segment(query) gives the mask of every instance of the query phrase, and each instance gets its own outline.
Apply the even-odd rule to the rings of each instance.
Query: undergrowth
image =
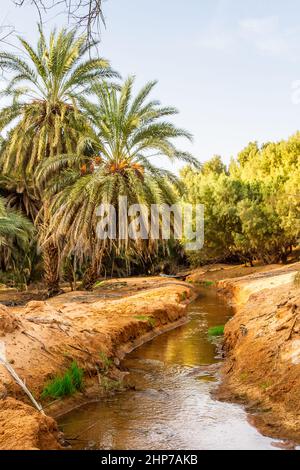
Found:
[[[75,361],[74,361],[64,375],[55,377],[49,382],[45,386],[41,395],[41,399],[52,398],[58,398],[72,395],[77,391],[83,389],[83,377],[84,373],[82,369],[78,365]]]

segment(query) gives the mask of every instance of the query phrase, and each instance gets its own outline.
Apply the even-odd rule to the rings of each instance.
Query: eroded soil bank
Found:
[[[274,437],[285,438],[300,443],[300,289],[293,284],[295,274],[300,268],[300,263],[289,266],[281,267],[276,266],[256,268],[230,268],[223,266],[218,266],[211,270],[197,271],[193,276],[193,281],[213,281],[219,289],[236,307],[236,312],[225,328],[225,344],[226,360],[222,369],[222,383],[218,392],[218,398],[244,403],[251,414],[251,420],[263,434]]]
[[[117,380],[123,377],[117,367],[123,355],[153,337],[185,321],[187,306],[194,293],[194,289],[186,283],[159,278],[131,279],[106,282],[92,293],[80,292],[68,293],[48,301],[33,301],[22,307],[0,307],[0,339],[1,353],[25,383],[38,401],[45,384],[52,378],[63,373],[69,366],[75,360],[84,371],[85,391],[67,399],[57,401],[51,404],[43,403],[46,413],[55,417],[78,405],[99,397],[106,392],[101,384],[101,377],[107,366],[104,358],[109,358],[115,365],[108,374],[107,380]],[[12,378],[3,365],[0,366],[0,449],[60,449],[60,435],[54,420],[35,411],[30,405],[27,397]]]

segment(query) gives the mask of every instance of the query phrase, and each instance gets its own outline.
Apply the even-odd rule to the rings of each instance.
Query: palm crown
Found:
[[[75,31],[68,31],[64,29],[59,32],[52,32],[48,44],[41,28],[39,28],[39,39],[36,51],[24,39],[19,38],[22,47],[26,55],[26,60],[10,53],[4,52],[0,53],[0,68],[12,72],[13,76],[3,94],[12,98],[11,105],[3,109],[0,118],[0,130],[6,129],[17,117],[19,121],[9,133],[9,137],[3,147],[5,155],[3,167],[4,171],[21,170],[25,172],[31,172],[35,170],[37,162],[47,157],[74,150],[74,144],[78,138],[78,133],[85,128],[86,122],[79,110],[78,103],[78,97],[88,93],[92,85],[96,80],[118,76],[110,67],[108,61],[102,58],[84,58],[89,49],[87,45],[85,36],[76,37]]]

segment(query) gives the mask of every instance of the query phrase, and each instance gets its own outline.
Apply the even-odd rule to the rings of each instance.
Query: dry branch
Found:
[[[93,44],[95,35],[99,33],[101,24],[105,25],[105,21],[102,6],[103,0],[12,0],[16,6],[22,7],[28,4],[34,5],[39,15],[40,22],[42,22],[44,15],[51,9],[61,6],[63,8],[62,12],[67,14],[69,22],[85,31],[89,42]]]

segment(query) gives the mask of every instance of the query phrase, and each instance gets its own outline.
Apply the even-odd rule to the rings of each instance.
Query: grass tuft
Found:
[[[82,390],[83,386],[83,379],[84,373],[82,369],[78,367],[77,363],[75,362],[74,361],[71,365],[70,369],[72,381],[76,390]]]
[[[93,288],[102,287],[104,284],[105,286],[106,281],[102,281],[104,280],[100,281],[97,281],[93,286]]]
[[[208,335],[213,337],[220,336],[224,335],[224,326],[217,326],[209,328],[208,333]]]
[[[41,396],[42,399],[51,398],[58,398],[72,395],[78,390],[83,390],[83,370],[79,368],[75,360],[63,376],[58,376],[46,384],[42,393]]]

